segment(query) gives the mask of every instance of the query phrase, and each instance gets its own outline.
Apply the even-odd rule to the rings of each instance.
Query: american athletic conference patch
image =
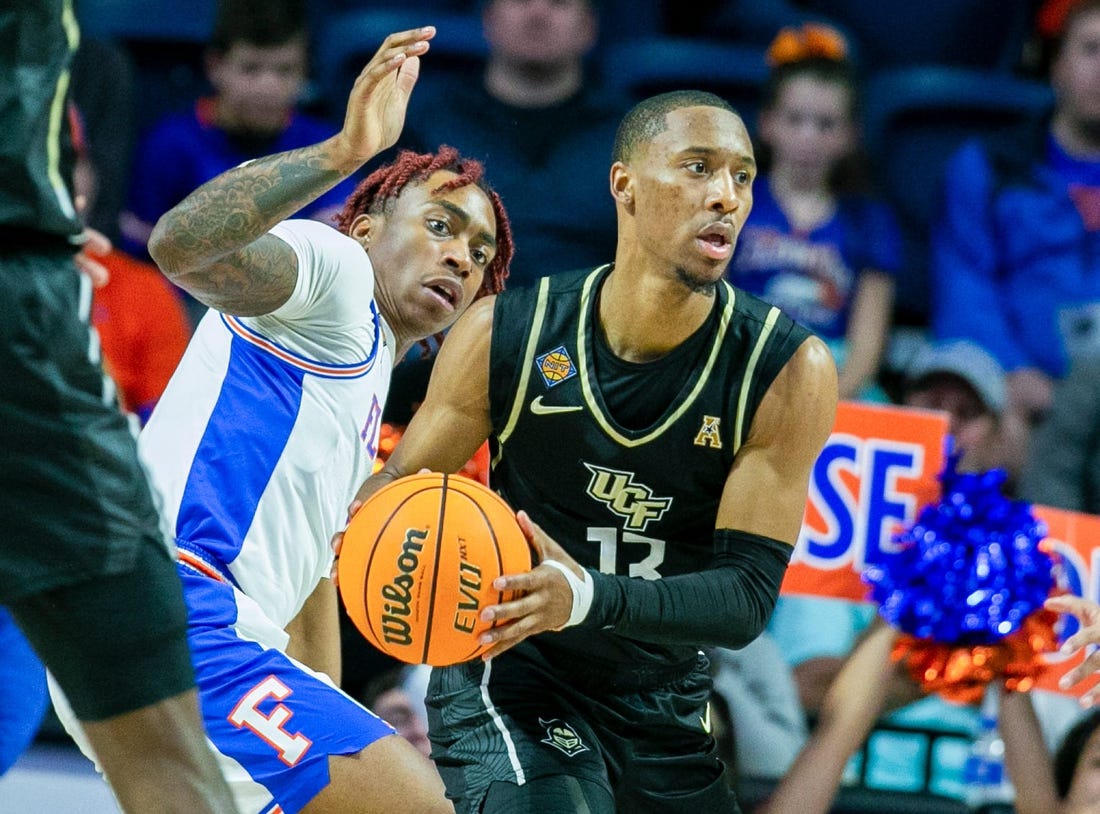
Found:
[[[543,380],[547,387],[552,387],[576,375],[577,369],[564,346],[560,346],[535,358],[536,366]]]

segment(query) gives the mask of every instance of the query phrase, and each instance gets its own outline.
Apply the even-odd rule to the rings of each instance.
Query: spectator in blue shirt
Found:
[[[248,159],[318,143],[337,131],[336,126],[300,113],[296,107],[307,73],[307,22],[300,0],[221,0],[205,59],[206,73],[214,94],[198,100],[191,110],[171,115],[155,125],[141,141],[134,164],[128,206],[121,219],[122,247],[137,257],[148,258],[146,244],[156,220],[198,186]],[[327,222],[354,188],[354,179],[346,179],[297,215]]]
[[[1068,12],[1059,49],[1051,64],[1050,79],[1055,95],[1054,109],[1046,119],[1020,131],[965,144],[950,161],[946,170],[942,214],[932,236],[933,328],[939,337],[972,339],[989,350],[1009,373],[1006,430],[1015,429],[1020,443],[1026,443],[1027,428],[1049,409],[1054,382],[1065,375],[1072,360],[1100,349],[1100,0],[1080,0]]]
[[[840,366],[839,393],[841,398],[877,398],[875,383],[891,320],[896,273],[901,263],[900,235],[893,214],[884,203],[868,195],[858,136],[859,99],[855,69],[846,57],[846,43],[838,33],[822,25],[808,24],[799,29],[783,29],[767,53],[773,66],[760,116],[758,137],[763,171],[754,184],[754,209],[742,232],[728,273],[731,283],[774,304],[829,343]]]

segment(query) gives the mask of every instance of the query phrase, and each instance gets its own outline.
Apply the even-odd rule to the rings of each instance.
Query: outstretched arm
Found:
[[[359,169],[369,159],[396,142],[403,125],[408,101],[419,72],[419,55],[427,51],[433,27],[390,34],[357,79],[348,101],[345,123],[339,133],[321,143],[247,162],[204,184],[160,218],[149,240],[149,252],[167,276],[202,302],[223,311],[245,316],[269,313],[288,301],[297,279],[296,255],[289,246],[266,232]]]
[[[882,622],[877,624],[853,651],[827,691],[817,725],[809,739],[767,803],[763,814],[825,814],[832,804],[849,758],[863,742],[883,709],[896,667],[890,656],[898,632]]]
[[[1029,693],[1002,692],[998,724],[1005,746],[1004,754],[1007,771],[1016,791],[1014,806],[1015,814],[1058,814],[1062,807],[1056,788],[1052,764]]]

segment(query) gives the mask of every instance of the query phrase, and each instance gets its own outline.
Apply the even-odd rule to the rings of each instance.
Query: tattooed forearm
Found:
[[[295,269],[293,255],[279,241],[258,241],[271,228],[340,182],[352,170],[339,162],[330,141],[261,158],[230,170],[198,188],[159,220],[149,241],[149,251],[163,271],[205,303],[234,313],[261,312],[274,300],[287,298],[294,287]]]
[[[175,282],[205,304],[225,313],[241,316],[254,316],[269,313],[285,303],[293,292],[296,281],[296,261],[291,249],[274,236],[263,235],[251,244],[205,266],[200,271],[172,277]]]

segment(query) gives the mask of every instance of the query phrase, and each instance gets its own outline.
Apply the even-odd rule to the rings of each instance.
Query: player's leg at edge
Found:
[[[237,811],[201,729],[197,692],[190,690],[137,710],[95,722],[82,722],[82,727],[118,800],[123,811],[192,814],[223,814]]]
[[[415,812],[419,814],[454,814],[454,808],[444,795],[444,786],[433,764],[400,735],[393,734],[375,741],[355,755],[329,757],[330,783],[303,809],[303,814],[390,814],[400,811]]]

